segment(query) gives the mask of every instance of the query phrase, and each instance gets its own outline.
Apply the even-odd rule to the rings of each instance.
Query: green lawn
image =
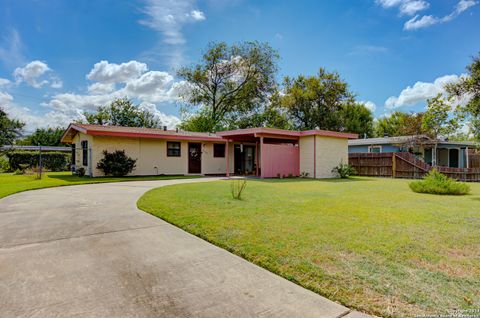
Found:
[[[0,174],[0,199],[14,193],[30,190],[44,188],[60,186],[64,186],[81,184],[113,182],[128,181],[159,180],[182,178],[193,178],[190,176],[159,176],[137,177],[123,177],[119,178],[109,177],[94,178],[73,176],[70,172],[51,172],[44,175],[41,180],[37,179],[35,175],[18,175],[3,173],[5,174]]]
[[[249,181],[242,201],[233,200],[230,195],[230,181],[178,185],[155,189],[145,194],[137,203],[140,208],[320,294],[348,306],[376,315],[400,317],[431,313],[442,313],[453,308],[480,308],[480,184],[471,184],[472,194],[465,196],[439,196],[415,193],[410,190],[406,180],[363,178],[355,178],[346,181],[334,180],[327,181],[291,180]]]

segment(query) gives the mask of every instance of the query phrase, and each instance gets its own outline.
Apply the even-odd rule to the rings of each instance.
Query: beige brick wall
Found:
[[[317,136],[306,136],[300,138],[299,144],[300,146],[300,172],[305,172],[309,173],[309,177],[314,178],[314,137],[316,140],[316,178],[331,178],[335,176],[330,171],[343,160],[344,163],[348,163],[348,139]]]
[[[317,136],[317,170],[316,172],[317,178],[330,178],[334,177],[331,171],[336,166],[342,161],[344,163],[348,163],[348,139],[339,138],[323,137]]]
[[[301,137],[299,141],[300,159],[300,173],[304,172],[308,173],[308,176],[312,178],[314,177],[314,136],[307,136],[305,137]]]
[[[73,140],[76,146],[76,167],[82,167],[82,160],[81,141],[86,139],[89,143],[89,147],[92,151],[92,170],[94,178],[103,175],[102,171],[96,169],[97,164],[103,157],[103,151],[106,150],[110,152],[117,150],[125,150],[127,155],[137,160],[136,167],[130,175],[182,174],[188,174],[188,141],[181,141],[181,157],[167,157],[167,140],[116,137],[98,136],[93,136],[77,133]],[[198,142],[202,144],[202,174],[224,174],[226,171],[226,158],[214,158],[213,153],[213,142]],[[230,157],[230,172],[233,173],[234,169],[234,152],[233,143],[230,143],[229,149]],[[89,174],[89,167],[85,166],[86,173]]]

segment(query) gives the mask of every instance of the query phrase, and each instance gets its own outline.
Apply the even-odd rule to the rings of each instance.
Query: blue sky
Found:
[[[128,96],[155,112],[168,126],[174,126],[179,116],[179,93],[187,86],[175,76],[175,68],[198,61],[208,41],[225,41],[230,43],[245,40],[268,41],[281,55],[279,76],[314,75],[320,67],[338,71],[362,101],[373,109],[377,118],[395,110],[416,111],[423,109],[426,99],[442,91],[442,84],[457,80],[473,56],[480,52],[480,5],[477,0],[418,0],[294,1],[201,0],[62,1],[58,0],[36,1],[0,0],[0,103],[10,115],[26,121],[28,130],[43,126],[64,125],[116,97]]]

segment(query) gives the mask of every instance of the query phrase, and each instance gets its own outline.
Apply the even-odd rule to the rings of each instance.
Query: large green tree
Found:
[[[62,145],[60,141],[65,129],[61,127],[57,127],[53,128],[49,127],[50,128],[40,128],[36,129],[33,133],[18,141],[17,143],[23,145],[32,145],[53,146],[60,146]]]
[[[375,124],[375,134],[377,137],[390,136],[408,136],[429,135],[430,132],[426,128],[423,124],[424,112],[413,113],[408,113],[399,111],[395,111],[389,115],[378,118]]]
[[[474,57],[470,65],[467,66],[467,76],[461,78],[459,82],[447,85],[446,88],[452,97],[468,99],[468,103],[466,105],[458,107],[457,111],[462,117],[467,119],[472,133],[474,134],[477,140],[480,140],[480,53],[475,57]]]
[[[401,128],[404,122],[405,118],[409,114],[399,111],[395,111],[388,115],[378,118],[375,124],[375,134],[377,137],[390,136],[401,136]]]
[[[284,95],[282,103],[287,110],[292,120],[295,129],[304,130],[319,128],[329,130],[342,130],[342,110],[345,105],[354,103],[354,95],[349,91],[348,84],[340,78],[339,74],[335,72],[329,72],[321,68],[316,76],[305,76],[301,75],[295,78],[286,77],[284,80]]]
[[[192,129],[204,131],[215,131],[231,125],[233,119],[244,119],[237,116],[256,112],[256,108],[267,103],[270,97],[276,90],[275,76],[278,69],[277,65],[278,53],[266,43],[252,42],[244,42],[232,45],[221,43],[210,43],[200,62],[195,65],[181,68],[178,72],[178,76],[190,83],[190,89],[182,97],[187,104],[186,111],[190,113],[186,118],[187,122],[181,127],[188,127]]]
[[[374,120],[372,112],[363,104],[354,102],[342,105],[341,114],[341,130],[344,131],[359,134],[361,138],[364,137],[373,137],[374,133]]]
[[[435,167],[436,163],[437,146],[440,137],[448,137],[458,129],[458,121],[450,115],[452,108],[449,102],[444,100],[441,94],[439,94],[435,97],[427,100],[427,109],[423,116],[422,128],[429,132],[434,141],[434,146],[432,158],[432,163]]]
[[[21,121],[9,118],[7,113],[0,106],[0,146],[5,145],[11,145],[21,136],[23,128],[26,124]]]
[[[91,124],[135,127],[156,128],[161,127],[161,122],[156,118],[154,114],[147,110],[133,104],[132,101],[126,98],[114,100],[110,105],[99,107],[96,112],[90,113],[84,113],[87,122]]]

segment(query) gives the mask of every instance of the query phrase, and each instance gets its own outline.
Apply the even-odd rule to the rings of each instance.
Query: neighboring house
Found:
[[[72,144],[72,160],[75,168],[84,167],[87,175],[95,177],[104,175],[96,168],[103,155],[103,151],[125,150],[127,155],[137,160],[136,167],[130,175],[158,175],[162,174],[179,175],[195,174],[208,175],[255,175],[263,178],[292,175],[296,176],[303,172],[314,178],[327,178],[333,176],[331,170],[341,162],[348,162],[348,139],[358,138],[356,134],[351,134],[320,130],[294,131],[266,128],[257,128],[226,131],[216,133],[202,133],[173,130],[141,128],[79,124],[70,124],[62,137],[62,143]]]
[[[349,153],[374,153],[397,152],[411,152],[428,164],[432,166],[432,161],[435,160],[433,154],[434,142],[426,136],[400,136],[396,137],[371,138],[352,140],[349,141]],[[468,142],[439,140],[437,146],[436,160],[438,166],[457,168],[469,168],[469,149],[477,148],[474,142]]]

